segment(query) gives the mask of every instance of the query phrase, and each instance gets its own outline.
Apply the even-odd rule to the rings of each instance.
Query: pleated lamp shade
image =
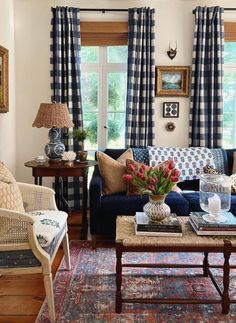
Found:
[[[51,128],[55,127],[56,128],[70,128],[74,126],[73,122],[71,120],[69,113],[68,108],[66,104],[58,103],[41,103],[36,117],[34,121],[32,126],[34,127],[41,128],[39,127]]]

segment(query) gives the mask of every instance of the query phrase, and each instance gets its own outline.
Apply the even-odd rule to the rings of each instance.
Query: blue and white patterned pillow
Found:
[[[189,180],[198,179],[202,172],[203,166],[208,164],[215,168],[215,164],[214,160],[213,155],[210,149],[203,147],[190,147],[186,148],[172,147],[148,147],[150,166],[156,166],[160,163],[164,161],[169,159],[173,159],[176,168],[180,170],[181,172],[180,176],[180,180]]]
[[[145,165],[149,165],[149,156],[148,149],[144,148],[132,148],[134,159],[136,161],[140,163],[144,163]]]
[[[48,247],[59,232],[64,228],[65,224],[67,221],[67,216],[68,216],[66,212],[55,210],[35,210],[37,211],[32,211],[27,214],[30,214],[35,221],[34,224],[34,229],[39,243],[43,248]]]

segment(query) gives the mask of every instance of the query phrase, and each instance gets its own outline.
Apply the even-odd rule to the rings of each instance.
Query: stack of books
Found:
[[[189,221],[192,227],[198,235],[236,235],[236,219],[234,215],[230,212],[226,212],[223,214],[227,217],[227,221],[223,223],[210,223],[205,221],[202,216],[206,213],[202,212],[191,212],[189,217]]]
[[[176,215],[177,214],[172,214],[161,221],[159,222],[151,222],[147,215],[143,212],[136,212],[134,219],[135,234],[137,235],[150,236],[170,236],[181,237],[182,235],[182,228],[180,223]]]

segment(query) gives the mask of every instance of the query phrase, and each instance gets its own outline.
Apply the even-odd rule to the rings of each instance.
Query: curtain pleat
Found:
[[[192,70],[191,91],[190,113],[189,134],[189,146],[199,146],[213,148],[218,148],[222,146],[223,128],[223,78],[224,32],[224,27],[223,14],[224,8],[216,7],[197,7],[195,10],[195,26],[193,50]]]
[[[154,29],[155,23],[154,16],[155,10],[148,8],[131,8],[128,12],[128,64],[127,87],[127,98],[126,121],[126,147],[146,147],[149,145],[153,145],[154,135],[154,110],[155,88],[155,36]]]
[[[51,48],[51,74],[52,80],[51,84],[52,94],[52,101],[67,103],[71,117],[76,128],[82,129],[83,124],[82,115],[81,93],[80,78],[80,16],[80,11],[78,8],[60,7],[52,8],[51,33],[51,39],[52,43]],[[81,203],[79,191],[82,189],[78,178],[63,179],[63,196],[68,202],[70,208],[75,210],[80,209]],[[62,140],[67,150],[79,151],[78,143],[72,139],[68,139],[68,129],[62,129]]]

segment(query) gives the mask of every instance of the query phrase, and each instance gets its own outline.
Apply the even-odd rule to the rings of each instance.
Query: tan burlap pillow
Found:
[[[104,182],[103,193],[105,195],[118,193],[127,191],[126,190],[126,181],[121,177],[125,174],[126,170],[126,159],[133,159],[133,155],[132,150],[130,148],[124,152],[117,160],[115,160],[106,154],[102,152],[97,152],[97,157],[99,170]]]
[[[4,164],[0,162],[0,208],[3,208],[17,211],[21,212],[25,212],[23,205],[23,202],[19,187],[18,186],[15,180],[15,179],[11,173]]]

